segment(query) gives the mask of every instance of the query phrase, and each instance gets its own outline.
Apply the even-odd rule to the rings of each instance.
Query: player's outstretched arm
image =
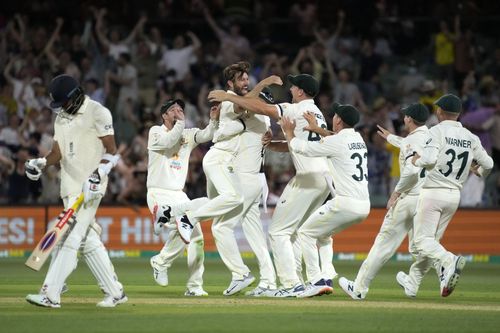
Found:
[[[210,102],[218,102],[229,101],[240,106],[241,107],[246,110],[254,113],[266,115],[274,119],[279,120],[279,114],[276,106],[265,103],[264,101],[257,97],[244,97],[228,93],[222,90],[214,90],[209,93],[208,98]]]

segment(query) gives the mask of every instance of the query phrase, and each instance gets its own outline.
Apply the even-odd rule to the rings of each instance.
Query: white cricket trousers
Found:
[[[75,224],[65,238],[55,258],[51,263],[42,288],[42,292],[53,302],[60,303],[60,295],[63,285],[67,278],[77,266],[77,252],[81,246],[83,256],[87,264],[103,292],[115,298],[120,298],[123,293],[123,285],[119,282],[108,254],[99,236],[94,229],[90,227],[95,221],[95,215],[101,199],[93,201],[86,205],[83,203],[76,215],[76,220]],[[78,196],[72,196],[63,198],[64,206],[67,210],[76,200]]]
[[[212,231],[218,251],[223,261],[232,274],[232,279],[237,280],[241,279],[250,272],[249,268],[243,262],[234,233],[234,228],[241,222],[244,234],[249,244],[256,256],[259,264],[260,278],[259,286],[263,288],[276,289],[276,275],[267,244],[267,242],[261,222],[259,204],[262,191],[262,185],[259,174],[245,173],[238,173],[244,199],[242,212],[235,210],[220,217],[215,218],[212,225]]]
[[[202,230],[199,224],[195,225],[190,243],[187,245],[182,241],[176,228],[172,225],[165,225],[162,232],[167,235],[165,243],[159,254],[156,257],[156,261],[160,267],[166,269],[170,268],[175,259],[180,256],[187,247],[187,262],[189,273],[189,277],[187,283],[187,289],[193,289],[202,287],[203,283],[204,263],[204,240]],[[180,210],[184,211],[193,209],[202,205],[208,201],[207,197],[190,200],[186,194],[180,190],[176,191],[156,188],[149,188],[147,194],[147,203],[150,211],[153,212],[155,205],[176,205]]]
[[[414,225],[415,231],[414,235],[415,239],[415,245],[420,257],[428,258],[434,261],[439,274],[439,266],[447,267],[453,263],[454,258],[454,254],[446,250],[439,242],[458,207],[460,200],[460,191],[457,189],[423,188],[420,193],[417,205],[416,214],[414,221]]]
[[[241,194],[241,189],[238,177],[235,172],[233,163],[234,155],[226,151],[214,148],[211,148],[206,154],[203,159],[203,169],[207,179],[207,193],[210,200],[196,209],[185,212],[193,226],[200,221],[212,219],[230,212],[235,209],[241,211],[243,207],[243,197]]]
[[[317,244],[318,239],[333,236],[351,225],[361,222],[368,216],[370,209],[370,204],[369,200],[360,200],[349,197],[337,196],[330,200],[314,212],[304,223],[298,230],[298,236],[300,244],[302,248],[303,256],[306,267],[306,272],[308,281],[313,283],[320,279],[331,279],[335,273],[330,272],[331,267],[320,268]]]
[[[363,262],[354,281],[354,292],[361,293],[363,299],[368,292],[370,284],[384,264],[392,257],[406,236],[409,235],[409,252],[416,256],[416,250],[414,245],[413,228],[413,220],[415,215],[418,198],[418,194],[412,195],[402,195],[397,201],[387,212],[381,227],[369,252],[367,257]],[[425,258],[416,261],[410,270],[410,281],[415,293],[423,277],[429,269],[431,261]]]
[[[285,188],[276,206],[269,229],[269,235],[271,247],[278,277],[283,288],[290,288],[301,282],[297,273],[298,267],[298,261],[294,256],[294,251],[292,243],[295,239],[297,230],[304,222],[310,214],[323,204],[329,194],[329,189],[322,173],[308,173],[306,174],[298,174],[291,179]],[[329,244],[326,240],[323,244]]]

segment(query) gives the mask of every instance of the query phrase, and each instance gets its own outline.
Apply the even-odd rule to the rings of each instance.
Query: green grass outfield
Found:
[[[219,259],[206,260],[205,289],[211,296],[200,298],[183,297],[187,273],[185,259],[179,258],[176,263],[169,271],[169,286],[163,288],[154,284],[148,259],[114,259],[115,267],[121,281],[125,286],[130,302],[111,309],[101,309],[94,306],[102,297],[84,261],[68,280],[70,291],[62,297],[62,309],[51,309],[36,307],[27,303],[24,298],[27,293],[36,293],[42,283],[46,269],[38,273],[32,271],[23,265],[24,259],[0,259],[0,332],[10,333],[19,332],[238,332],[455,332],[499,332],[500,322],[500,264],[468,263],[455,293],[447,298],[440,298],[437,279],[434,273],[427,276],[416,299],[408,299],[395,281],[395,275],[400,270],[406,270],[410,263],[400,262],[389,262],[381,271],[372,284],[368,298],[363,301],[350,300],[335,283],[334,295],[305,299],[287,299],[253,298],[242,296],[225,297],[220,295],[230,281],[230,275]],[[340,275],[353,279],[361,262],[357,261],[341,262],[336,263],[336,268]],[[256,261],[250,260],[250,267],[257,273]]]

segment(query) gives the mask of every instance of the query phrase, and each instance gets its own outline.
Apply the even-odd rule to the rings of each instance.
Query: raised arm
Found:
[[[110,42],[107,38],[102,30],[103,28],[103,21],[105,14],[106,16],[107,11],[105,8],[101,8],[96,14],[96,20],[95,31],[98,39],[101,44],[108,50],[110,46]]]
[[[189,31],[185,34],[191,39],[194,51],[195,51],[201,48],[201,42],[199,39],[192,31]]]
[[[144,25],[147,20],[147,16],[143,15],[141,15],[141,16],[136,24],[132,30],[129,34],[125,39],[121,41],[121,43],[128,44],[132,43],[134,39],[143,29]]]
[[[219,39],[221,39],[224,37],[225,33],[217,24],[213,18],[207,6],[202,2],[202,11],[205,18],[207,22]]]
[[[222,90],[214,90],[209,93],[208,98],[210,102],[216,102],[229,101],[240,106],[241,107],[246,110],[254,113],[266,115],[274,119],[279,120],[280,116],[277,107],[266,103],[261,99],[257,97],[245,96],[244,97],[233,94],[230,94]]]

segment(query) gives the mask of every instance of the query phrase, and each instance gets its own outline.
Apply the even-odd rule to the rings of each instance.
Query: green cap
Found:
[[[360,114],[358,110],[353,106],[348,104],[342,105],[343,104],[334,103],[331,108],[327,112],[328,116],[332,117],[336,114],[341,118],[344,123],[351,127],[353,127],[359,122],[360,118]]]
[[[270,88],[265,86],[259,94],[259,97],[263,100],[268,104],[275,104],[275,102],[274,97]]]
[[[438,106],[443,110],[447,112],[456,113],[460,113],[462,109],[462,104],[460,98],[455,95],[451,94],[446,94],[441,97],[436,101],[433,103]]]
[[[429,112],[428,108],[424,105],[420,103],[413,103],[402,109],[403,113],[416,121],[420,123],[425,123],[427,120],[429,116]]]
[[[174,104],[178,104],[184,111],[185,103],[180,99],[173,99],[169,100],[161,106],[160,111],[161,114],[163,114],[168,111],[168,109],[174,105]]]
[[[287,78],[290,83],[295,86],[296,86],[301,89],[308,95],[312,97],[315,97],[319,91],[319,82],[312,76],[308,74],[300,74],[296,75],[288,75]]]

